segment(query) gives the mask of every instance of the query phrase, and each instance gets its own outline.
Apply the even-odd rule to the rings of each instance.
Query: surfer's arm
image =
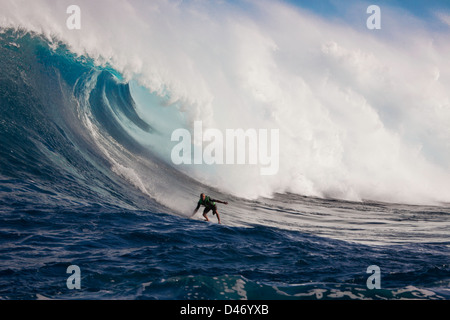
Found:
[[[218,200],[212,199],[211,201],[223,204],[227,205],[228,203],[229,202]]]
[[[200,204],[198,204],[193,213],[193,215],[195,215],[199,209],[200,208]]]

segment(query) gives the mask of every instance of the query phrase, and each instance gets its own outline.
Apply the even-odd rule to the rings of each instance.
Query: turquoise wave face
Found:
[[[2,162],[1,173],[5,176],[32,181],[34,186],[62,199],[71,197],[77,201],[100,199],[106,203],[137,207],[147,206],[159,192],[150,194],[134,170],[139,169],[152,178],[157,179],[166,165],[155,152],[145,147],[129,133],[135,131],[150,137],[157,135],[155,129],[138,115],[135,103],[131,95],[129,84],[122,82],[109,67],[95,67],[91,60],[73,55],[62,43],[55,48],[38,35],[8,30],[1,34],[2,45],[0,53],[4,70],[0,89],[2,120],[0,129],[2,146],[1,155]],[[170,181],[170,176],[179,181],[181,174],[174,172],[163,180]],[[138,164],[138,155],[145,159]],[[158,164],[158,170],[153,169]]]

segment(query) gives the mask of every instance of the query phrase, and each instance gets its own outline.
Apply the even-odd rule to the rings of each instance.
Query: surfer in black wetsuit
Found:
[[[207,218],[207,213],[212,210],[214,215],[216,215],[218,220],[218,223],[221,224],[221,222],[219,214],[217,210],[217,206],[215,202],[220,203],[227,205],[229,203],[223,201],[212,199],[208,196],[206,196],[203,192],[200,196],[200,200],[199,200],[196,208],[194,211],[193,215],[195,215],[199,209],[201,205],[205,206],[204,213],[203,211],[203,216],[205,219],[205,221],[209,221],[208,216]]]

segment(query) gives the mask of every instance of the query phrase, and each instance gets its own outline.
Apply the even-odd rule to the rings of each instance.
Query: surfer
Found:
[[[208,216],[207,218],[207,213],[212,210],[213,214],[217,216],[218,222],[220,225],[221,223],[220,216],[217,210],[217,206],[215,202],[220,203],[227,205],[229,203],[223,201],[212,199],[208,196],[207,196],[203,193],[202,193],[199,200],[196,208],[193,213],[193,215],[195,215],[199,209],[201,205],[205,206],[204,213],[203,211],[203,216],[205,219],[205,221],[209,221]]]

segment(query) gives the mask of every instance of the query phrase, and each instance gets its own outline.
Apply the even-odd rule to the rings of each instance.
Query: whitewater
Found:
[[[383,14],[397,19],[386,19],[382,33],[371,33],[357,22],[328,19],[291,4],[277,1],[224,2],[220,1],[77,1],[81,11],[81,30],[69,30],[66,25],[68,1],[0,1],[0,143],[0,299],[448,299],[450,279],[449,254],[450,238],[450,104],[448,90],[450,79],[448,29],[434,29],[397,8],[383,7]],[[260,175],[260,165],[177,165],[172,162],[172,132],[181,129],[193,132],[199,120],[205,128],[225,132],[230,129],[279,130],[279,167],[276,175]],[[190,219],[201,192],[230,203],[218,206],[223,225],[203,222],[200,213]],[[82,275],[80,290],[71,290],[66,286],[67,266],[78,265]],[[375,265],[381,269],[381,289],[369,289],[367,267]],[[199,141],[193,141],[193,149],[203,147]]]

